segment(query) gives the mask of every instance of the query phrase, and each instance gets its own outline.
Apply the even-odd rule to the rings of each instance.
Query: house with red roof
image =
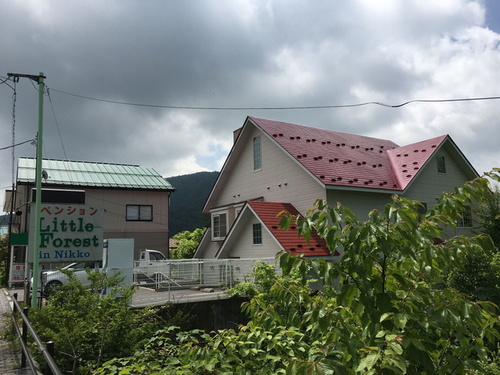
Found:
[[[421,202],[427,208],[431,208],[441,194],[449,191],[479,175],[448,134],[404,146],[399,146],[392,141],[248,116],[242,127],[234,132],[234,143],[204,207],[204,212],[211,214],[211,224],[195,254],[196,258],[255,258],[272,257],[279,251],[284,250],[290,253],[323,258],[332,256],[321,238],[314,233],[309,242],[298,236],[297,229],[293,227],[288,231],[279,228],[279,213],[284,212],[294,215],[304,215],[317,199],[324,199],[331,205],[338,202],[348,207],[361,219],[367,218],[370,211],[374,209],[382,210],[394,193]],[[470,234],[472,227],[471,214],[467,212],[460,220],[454,234]]]

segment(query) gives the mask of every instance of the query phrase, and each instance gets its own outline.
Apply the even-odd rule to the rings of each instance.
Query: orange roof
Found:
[[[277,214],[284,212],[289,215],[296,216],[301,216],[292,204],[288,203],[283,203],[256,201],[246,201],[247,204],[275,238],[280,243],[284,250],[291,254],[302,254],[305,256],[329,256],[330,252],[324,239],[320,238],[316,231],[312,232],[309,242],[306,242],[303,236],[299,236],[297,227],[292,223],[289,230],[280,229],[279,224],[282,217]]]
[[[420,169],[448,136],[443,136],[406,146],[400,147],[392,141],[316,128],[253,117],[248,117],[252,122],[276,141],[286,152],[327,186],[343,186],[393,190],[404,190]]]

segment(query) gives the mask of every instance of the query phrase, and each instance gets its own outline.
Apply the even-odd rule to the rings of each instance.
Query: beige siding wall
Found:
[[[135,238],[135,251],[137,256],[139,251],[145,248],[153,248],[161,251],[167,254],[168,246],[168,218],[169,198],[167,192],[130,190],[98,189],[88,189],[80,188],[86,192],[86,204],[92,206],[96,206],[103,209],[103,225],[104,231],[103,235],[104,239],[109,238]],[[126,221],[126,204],[141,205],[153,205],[153,221]],[[18,187],[18,196],[22,196],[22,200],[26,200],[27,192],[32,189],[22,185]],[[29,230],[24,226],[25,215],[22,215],[19,219],[23,225],[23,231]],[[80,189],[75,186],[74,189]]]
[[[224,186],[218,186],[220,192],[214,206],[222,206],[263,196],[265,201],[282,202],[290,202],[302,213],[311,208],[315,200],[319,198],[325,198],[325,192],[321,185],[315,180],[303,169],[298,165],[266,136],[261,134],[258,130],[253,128],[252,134],[248,134],[239,155],[234,155],[236,159],[230,172],[231,176]],[[253,171],[253,137],[261,135],[262,167],[259,171]]]
[[[274,257],[281,249],[274,239],[269,234],[262,224],[262,245],[253,245],[253,224],[259,222],[255,219],[250,222],[246,221],[242,227],[242,229],[238,236],[238,241],[235,242],[236,247],[230,250],[229,257],[250,258],[257,258]]]
[[[371,210],[376,209],[380,211],[383,211],[385,205],[390,202],[391,194],[383,193],[378,193],[341,190],[328,190],[328,204],[332,207],[338,202],[353,211],[356,216],[361,220],[365,220],[368,219],[368,214]]]
[[[460,186],[468,180],[467,176],[463,173],[460,166],[443,147],[438,151],[437,155],[430,159],[425,169],[421,171],[418,179],[410,187],[404,196],[410,199],[426,203],[428,209],[432,208],[435,204],[437,199],[444,192],[453,192],[454,187]],[[473,228],[456,228],[454,229],[448,229],[447,232],[450,235],[473,235]],[[444,156],[446,165],[446,173],[438,173],[437,166],[436,156]]]

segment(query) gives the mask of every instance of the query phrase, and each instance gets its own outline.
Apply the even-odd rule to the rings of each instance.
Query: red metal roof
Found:
[[[357,187],[377,189],[403,190],[415,175],[423,164],[429,159],[433,152],[444,140],[448,136],[443,136],[406,146],[400,147],[392,141],[316,128],[253,117],[248,117],[252,122],[276,141],[283,149],[321,181],[326,185]]]
[[[309,243],[305,241],[304,237],[299,236],[297,228],[293,223],[288,230],[280,229],[279,224],[282,216],[277,216],[280,212],[284,212],[289,215],[297,216],[301,216],[292,204],[288,203],[283,203],[256,201],[247,201],[247,203],[256,215],[268,229],[276,239],[280,243],[284,250],[291,254],[309,256],[329,256],[330,252],[324,239],[320,238],[318,234],[314,231],[311,235]]]

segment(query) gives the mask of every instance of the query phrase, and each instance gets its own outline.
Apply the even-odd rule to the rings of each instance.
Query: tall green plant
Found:
[[[105,274],[89,270],[90,288],[85,287],[70,271],[66,271],[70,281],[56,290],[44,307],[31,309],[29,315],[31,321],[38,335],[45,341],[55,341],[55,360],[62,371],[74,374],[89,374],[104,362],[114,357],[130,355],[135,349],[139,347],[142,341],[150,337],[159,327],[156,317],[150,310],[134,310],[129,306],[133,292],[132,288],[117,287],[121,279],[118,275],[107,278]],[[104,288],[109,292],[105,295],[101,295],[100,291]]]
[[[171,258],[176,259],[188,259],[192,258],[207,228],[198,228],[192,231],[184,231],[177,234],[172,237],[176,240],[177,247],[170,250],[170,254]]]

